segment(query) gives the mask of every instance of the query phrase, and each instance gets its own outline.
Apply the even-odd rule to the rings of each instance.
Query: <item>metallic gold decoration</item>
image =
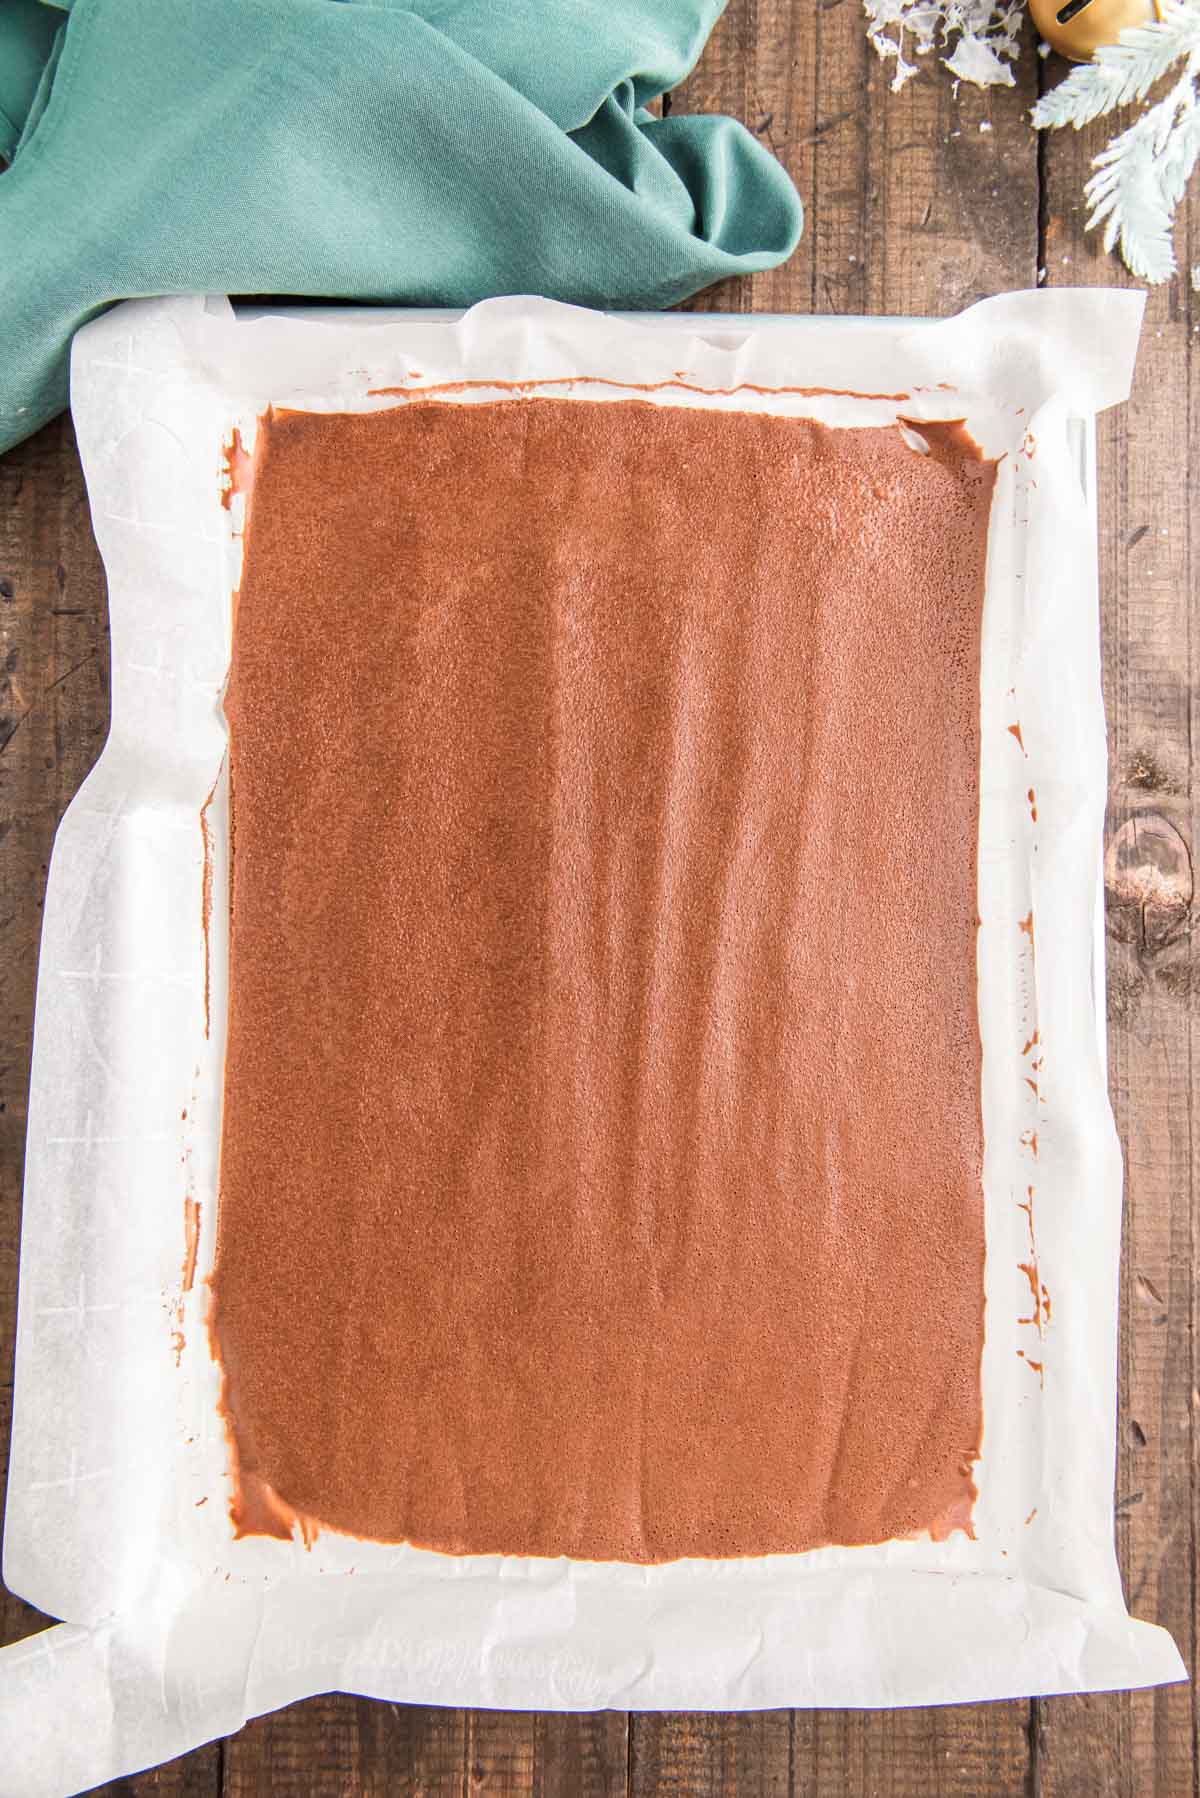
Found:
[[[1161,16],[1158,0],[1029,0],[1029,10],[1040,35],[1055,50],[1073,62],[1089,61],[1099,47],[1116,44],[1123,29],[1141,25]]]

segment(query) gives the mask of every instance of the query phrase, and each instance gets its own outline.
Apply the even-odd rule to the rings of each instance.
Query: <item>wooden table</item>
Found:
[[[1109,957],[1111,1088],[1128,1160],[1117,1518],[1121,1561],[1131,1608],[1171,1629],[1190,1667],[1196,1667],[1200,1461],[1193,1055],[1200,1055],[1200,964],[1191,946],[1191,846],[1199,801],[1192,732],[1200,677],[1200,628],[1191,632],[1191,589],[1200,565],[1200,470],[1188,484],[1188,447],[1200,431],[1200,303],[1185,270],[1200,259],[1200,178],[1177,236],[1183,275],[1151,296],[1133,403],[1101,422],[1101,502],[1106,672],[1112,759]],[[1156,1692],[891,1713],[784,1712],[744,1715],[532,1715],[408,1708],[331,1695],[291,1707],[164,1769],[104,1788],[114,1794],[245,1795],[537,1793],[549,1798],[717,1794],[1081,1798],[1183,1798],[1200,1790],[1195,1689],[1179,1686]],[[1025,48],[1016,89],[981,94],[934,70],[896,96],[867,44],[857,0],[734,0],[693,76],[669,99],[672,108],[735,113],[789,166],[808,205],[807,234],[786,268],[706,294],[713,309],[943,315],[995,291],[1035,285],[1129,284],[1123,270],[1084,234],[1080,192],[1103,129],[1036,141],[1025,120],[1039,82],[1062,72]],[[62,419],[0,461],[0,1132],[0,1438],[7,1439],[25,1109],[42,893],[55,824],[106,737],[108,680],[105,592],[70,426]],[[42,1620],[0,1592],[3,1640],[29,1634]]]

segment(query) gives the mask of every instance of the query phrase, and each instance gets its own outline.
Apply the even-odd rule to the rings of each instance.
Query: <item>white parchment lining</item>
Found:
[[[22,1794],[65,1794],[169,1757],[302,1695],[334,1687],[400,1701],[559,1709],[907,1705],[1159,1683],[1184,1676],[1166,1632],[1127,1618],[1112,1545],[1120,1163],[1098,1044],[1094,924],[1105,787],[1094,533],[1071,429],[1127,395],[1141,314],[1140,295],[1086,290],[1005,295],[939,324],[719,317],[620,320],[531,298],[487,301],[453,324],[349,311],[237,321],[226,301],[161,300],[124,305],[81,331],[73,349],[72,406],[111,597],[113,725],[106,749],[60,825],[51,868],[39,973],[22,1247],[13,1448],[4,1549],[7,1584],[64,1623],[0,1654],[0,1766]],[[242,502],[220,506],[222,450],[236,424],[248,442],[267,403],[339,411],[405,403],[371,388],[554,378],[582,405],[624,397],[619,383],[665,382],[650,401],[784,412],[847,426],[956,417],[1000,464],[990,543],[982,664],[979,988],[984,1074],[987,1333],[976,1536],[731,1562],[642,1566],[446,1556],[321,1534],[314,1547],[231,1537],[225,1445],[203,1318],[215,1230],[226,958],[225,680]],[[215,784],[210,1036],[205,1036],[200,809]],[[184,1292],[185,1198],[200,1203],[198,1279]],[[755,387],[849,389],[843,396],[761,393]]]

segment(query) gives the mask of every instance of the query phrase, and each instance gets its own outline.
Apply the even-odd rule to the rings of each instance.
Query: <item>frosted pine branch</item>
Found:
[[[1200,155],[1200,105],[1190,76],[1185,73],[1167,95],[1113,141],[1097,159],[1084,195],[1091,209],[1087,228],[1103,224],[1106,251],[1118,244],[1130,272],[1151,283],[1162,283],[1175,273],[1177,265],[1172,242],[1173,217]]]
[[[1173,76],[1175,84],[1097,156],[1084,193],[1089,207],[1088,229],[1103,225],[1106,250],[1117,246],[1133,274],[1157,284],[1177,270],[1171,235],[1174,216],[1200,155],[1200,0],[1155,0],[1158,17],[1121,33],[1119,44],[1099,49],[1092,62],[1078,67],[1033,107],[1032,122],[1038,128],[1082,127],[1119,107],[1144,104],[1157,84]],[[879,56],[895,62],[892,87],[896,91],[917,72],[920,58],[936,55],[953,76],[981,87],[1013,83],[1012,67],[1018,56],[1023,9],[1018,0],[863,0],[869,38]]]
[[[1106,251],[1117,247],[1132,273],[1154,285],[1170,278],[1177,266],[1172,240],[1173,219],[1200,154],[1200,0],[1161,0],[1161,17],[1121,33],[1118,45],[1099,48],[1091,64],[1081,65],[1034,107],[1031,121],[1039,128],[1081,127],[1120,106],[1143,102],[1157,82],[1175,71],[1176,81],[1166,96],[1151,105],[1096,158],[1084,194],[1089,207],[1088,229],[1103,225]]]

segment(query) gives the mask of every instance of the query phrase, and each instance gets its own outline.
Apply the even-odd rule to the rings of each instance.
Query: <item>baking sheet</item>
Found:
[[[65,1623],[0,1655],[0,1759],[24,1794],[69,1792],[179,1752],[297,1696],[336,1687],[401,1701],[570,1709],[912,1704],[1155,1683],[1184,1673],[1166,1633],[1127,1618],[1112,1545],[1120,1166],[1098,1044],[1093,927],[1105,793],[1094,526],[1078,476],[1078,422],[1128,393],[1141,297],[1093,290],[1003,296],[942,324],[694,317],[620,320],[534,299],[489,300],[456,321],[343,312],[237,321],[226,301],[147,301],[121,307],[83,330],[73,352],[73,409],[110,590],[114,703],[110,743],[59,828],[39,968],[4,1575],[12,1589]],[[650,402],[784,411],[846,425],[961,416],[988,453],[1002,455],[990,545],[982,669],[979,986],[984,1075],[987,1332],[976,1536],[661,1568],[443,1555],[321,1534],[313,1545],[231,1537],[225,1445],[203,1319],[215,1224],[225,990],[227,841],[222,707],[243,503],[220,504],[223,445],[271,402],[321,410],[404,404],[393,391],[488,380],[536,380],[588,404],[622,397],[621,383],[656,383]],[[209,798],[214,894],[206,1036],[200,809]],[[196,1274],[188,1282],[187,1204],[200,1206]],[[1030,1264],[1053,1305],[1031,1304]],[[442,403],[487,399],[479,385]]]

